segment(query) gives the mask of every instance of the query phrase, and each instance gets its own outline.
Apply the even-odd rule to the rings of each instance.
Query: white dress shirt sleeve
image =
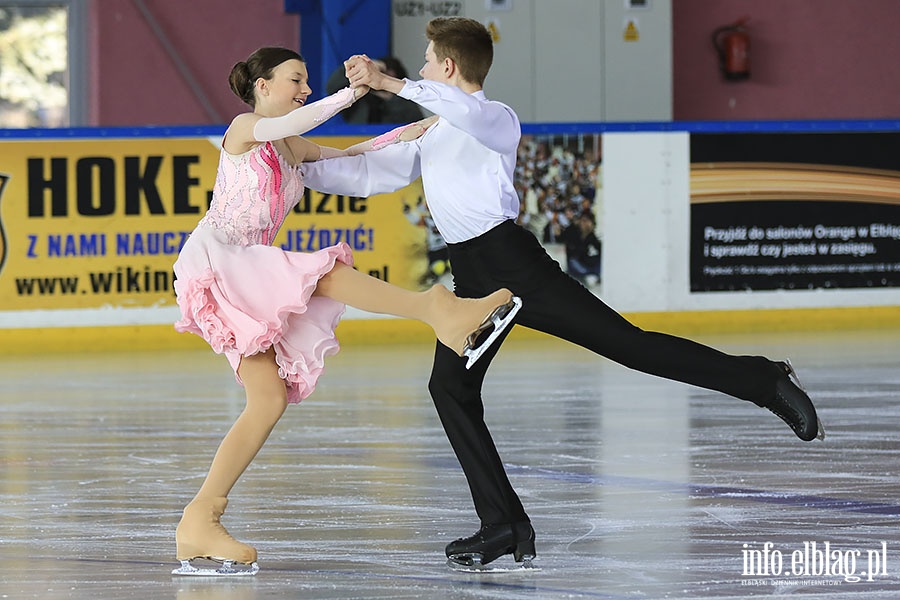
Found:
[[[354,156],[330,158],[300,164],[305,186],[321,192],[359,197],[367,197],[375,194],[392,192],[404,187],[417,179],[421,174],[418,141],[402,142],[373,151]]]
[[[503,103],[485,100],[483,93],[469,94],[457,87],[428,80],[414,81],[406,79],[405,85],[397,95],[415,102],[424,108],[446,120],[450,124],[472,136],[486,147],[501,154],[512,152],[516,150],[521,133],[520,123],[514,111]]]

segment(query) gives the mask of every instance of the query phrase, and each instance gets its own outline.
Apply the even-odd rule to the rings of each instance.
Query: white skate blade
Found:
[[[248,576],[255,576],[259,571],[258,563],[254,562],[249,565],[242,565],[243,568],[234,569],[234,562],[226,560],[217,568],[207,567],[203,568],[199,568],[192,565],[190,560],[181,560],[181,566],[173,570],[171,575],[205,577],[225,577]]]
[[[463,351],[464,355],[468,358],[466,365],[466,369],[470,369],[477,361],[490,347],[512,322],[515,316],[522,307],[522,299],[514,295],[509,302],[503,306],[495,310],[485,321],[482,326],[486,328],[486,325],[492,324],[494,328],[485,341],[475,348],[470,347],[467,343]]]
[[[447,566],[454,571],[479,574],[506,573],[519,572],[532,572],[539,571],[540,568],[534,566],[531,560],[525,560],[520,563],[514,563],[513,566],[500,566],[493,563],[486,565],[482,565],[479,559],[475,558],[471,563],[463,563],[448,559]]]

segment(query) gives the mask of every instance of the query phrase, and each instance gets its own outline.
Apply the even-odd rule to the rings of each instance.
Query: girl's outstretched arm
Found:
[[[411,141],[420,137],[439,119],[434,115],[419,121],[398,127],[378,136],[354,145],[342,150],[325,146],[320,146],[320,159],[332,158],[346,156],[354,156],[361,153],[381,149],[394,143]]]
[[[327,97],[307,105],[298,108],[285,115],[278,117],[258,117],[253,127],[253,137],[255,141],[260,142],[272,141],[298,135],[305,133],[334,116],[343,109],[348,107],[367,92],[367,88],[345,88]]]
[[[255,113],[243,113],[234,118],[227,131],[224,142],[225,149],[232,154],[240,154],[263,142],[296,137],[312,129],[332,117],[368,92],[368,87],[345,88],[327,97],[307,105],[301,106],[282,116],[276,117],[264,117]],[[308,143],[314,150],[315,144]]]

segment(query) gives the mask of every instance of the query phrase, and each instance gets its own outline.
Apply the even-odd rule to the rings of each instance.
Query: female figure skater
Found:
[[[430,123],[425,121],[405,126],[345,150],[322,147],[298,136],[339,112],[367,92],[368,88],[346,89],[304,107],[311,90],[304,61],[294,50],[264,47],[233,67],[229,80],[232,90],[254,110],[235,117],[225,134],[211,206],[185,244],[175,264],[177,301],[183,315],[175,329],[203,336],[215,352],[225,354],[246,391],[246,406],[221,443],[203,485],[185,509],[176,531],[177,557],[183,565],[174,574],[197,575],[255,574],[258,570],[256,549],[232,538],[220,523],[230,491],[264,443],[288,404],[299,402],[313,391],[326,357],[339,351],[334,330],[347,303],[363,310],[421,320],[433,328],[439,341],[471,364],[509,324],[521,304],[505,288],[478,300],[462,299],[438,284],[426,292],[410,292],[354,270],[350,247],[343,243],[311,253],[287,252],[271,245],[287,213],[301,199],[304,187],[299,163],[376,149],[420,136]],[[224,562],[221,569],[199,569],[190,563],[197,557]],[[234,563],[250,566],[235,570]]]

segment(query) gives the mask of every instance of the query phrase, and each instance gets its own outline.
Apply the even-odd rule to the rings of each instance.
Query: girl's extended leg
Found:
[[[421,321],[431,326],[440,341],[460,356],[473,344],[472,336],[478,333],[492,314],[499,311],[504,317],[503,325],[496,328],[501,331],[511,322],[518,305],[513,311],[513,295],[508,289],[501,289],[479,299],[459,298],[439,283],[426,292],[415,292],[398,287],[360,272],[342,263],[336,263],[334,268],[318,282],[316,293],[369,312],[394,315]]]
[[[220,444],[205,480],[195,497],[186,507],[176,532],[177,557],[180,561],[201,557],[228,560],[248,564],[255,562],[258,556],[255,549],[234,539],[218,521],[227,506],[227,495],[262,447],[287,405],[287,395],[283,380],[279,377],[273,348],[263,353],[243,357],[238,371],[246,391],[247,400],[245,408]]]

